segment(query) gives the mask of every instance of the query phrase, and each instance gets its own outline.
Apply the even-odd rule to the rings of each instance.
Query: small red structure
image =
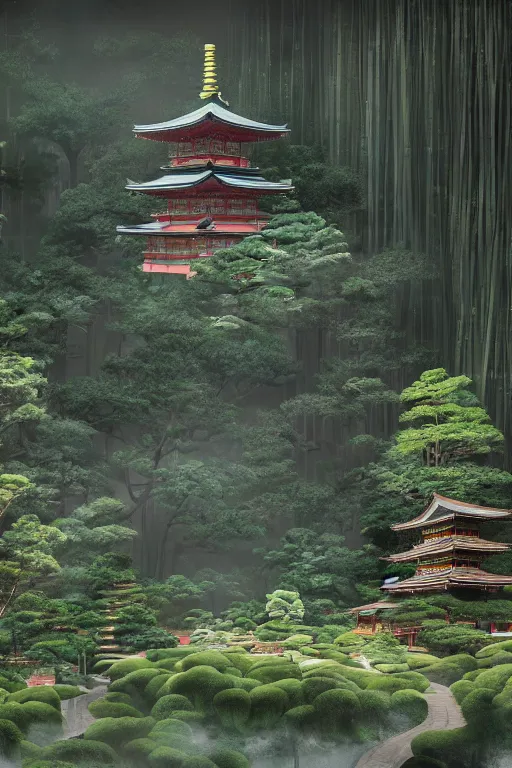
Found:
[[[244,237],[258,233],[267,223],[270,216],[259,210],[257,199],[264,195],[285,193],[294,189],[288,181],[277,183],[266,181],[241,153],[244,143],[266,141],[288,136],[290,131],[286,125],[278,126],[256,122],[235,114],[221,97],[216,78],[215,46],[208,43],[205,47],[204,85],[200,98],[206,103],[189,114],[158,124],[134,126],[135,137],[172,144],[169,166],[161,167],[167,174],[158,179],[143,183],[129,183],[125,189],[167,199],[167,210],[153,215],[154,223],[116,227],[120,235],[137,235],[147,237],[143,272],[183,274],[188,278],[194,276],[190,263],[196,259],[210,257],[216,249],[228,247],[241,241]]]
[[[33,674],[27,681],[27,687],[34,687],[46,685],[47,686],[51,686],[55,685],[56,680],[55,675],[43,675]]]

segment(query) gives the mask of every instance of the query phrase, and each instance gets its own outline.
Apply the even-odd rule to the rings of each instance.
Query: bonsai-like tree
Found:
[[[267,601],[266,606],[266,610],[271,619],[278,619],[285,623],[297,623],[303,621],[305,611],[303,603],[298,592],[282,590],[276,590],[272,593],[266,595]]]

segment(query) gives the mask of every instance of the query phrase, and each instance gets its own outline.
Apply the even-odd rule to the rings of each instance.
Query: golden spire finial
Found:
[[[203,89],[199,97],[204,100],[215,96],[222,100],[217,81],[215,53],[216,47],[214,44],[205,44],[204,48],[205,52],[204,66]]]

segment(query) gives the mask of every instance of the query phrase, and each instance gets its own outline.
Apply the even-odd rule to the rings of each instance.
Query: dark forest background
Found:
[[[179,570],[241,568],[263,530],[268,545],[292,527],[311,530],[327,516],[350,547],[362,546],[361,518],[367,501],[356,470],[376,460],[398,426],[398,394],[429,366],[471,378],[474,391],[508,441],[511,433],[512,272],[511,47],[512,3],[501,0],[263,0],[184,4],[153,2],[149,8],[105,1],[32,4],[4,0],[0,10],[0,136],[6,143],[2,151],[2,288],[7,346],[40,359],[49,382],[48,404],[55,414],[91,430],[69,437],[70,455],[59,460],[58,514],[65,516],[106,488],[132,507],[130,518],[140,535],[133,546],[136,564],[148,575],[161,578]],[[275,438],[292,446],[295,491],[257,501],[266,514],[250,520],[229,554],[218,554],[209,530],[197,516],[188,545],[181,534],[168,538],[168,507],[182,502],[153,494],[145,456],[128,454],[135,444],[154,454],[156,434],[139,434],[147,412],[131,391],[113,403],[112,387],[146,364],[137,386],[155,387],[162,399],[172,362],[165,362],[162,320],[173,316],[191,346],[202,343],[194,315],[175,317],[180,299],[160,283],[151,285],[135,275],[136,244],[127,249],[115,239],[115,225],[145,219],[155,207],[124,192],[126,178],[151,178],[165,159],[165,148],[131,138],[131,125],[169,119],[196,107],[205,41],[216,43],[221,90],[235,112],[258,120],[291,125],[291,147],[252,148],[252,156],[270,177],[291,175],[304,211],[313,211],[341,229],[358,270],[335,296],[320,277],[313,295],[326,306],[306,322],[284,323],[280,336],[294,365],[261,358],[261,380],[246,383],[255,372],[236,372],[248,387],[232,399],[255,431],[251,448],[231,438],[230,462],[243,454],[255,463],[255,445],[261,438],[274,471],[284,454],[254,415],[257,408],[274,409],[293,423],[293,437],[283,426]],[[20,439],[23,466],[41,467],[62,437],[30,437],[37,451]],[[382,380],[383,390],[358,389],[359,406],[348,406],[349,391],[336,389],[335,376],[345,385],[353,375]],[[213,455],[200,436],[203,424],[191,431],[191,454]],[[387,330],[367,348],[364,312],[370,325]],[[215,531],[220,540],[232,528],[227,516]],[[120,431],[126,446],[110,467]],[[506,455],[492,458],[497,470],[511,467]],[[137,358],[142,338],[154,358]],[[22,318],[29,333],[16,335],[16,317]],[[329,406],[299,397],[330,396]],[[254,315],[266,333],[263,304]],[[135,425],[128,416],[139,408],[145,413]],[[198,306],[214,300],[197,290]],[[92,453],[80,454],[86,437]],[[412,495],[420,506],[426,490]]]

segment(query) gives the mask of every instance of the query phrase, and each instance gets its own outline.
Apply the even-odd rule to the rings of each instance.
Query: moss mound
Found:
[[[78,696],[83,695],[83,693],[78,686],[58,684],[52,687],[58,695],[61,701],[70,699]]]
[[[476,689],[472,681],[463,679],[456,682],[451,685],[450,689],[455,698],[457,703],[461,704],[465,697],[470,693]]]
[[[125,703],[118,703],[99,699],[90,703],[88,707],[89,712],[97,719],[109,717],[113,718],[126,717],[142,717],[142,714],[134,707]]]
[[[233,665],[230,659],[218,651],[212,650],[210,651],[206,651],[194,653],[185,657],[181,662],[181,667],[184,672],[196,666],[209,666],[221,672],[225,672]]]
[[[275,685],[262,685],[249,692],[250,702],[250,713],[248,721],[249,726],[255,730],[263,730],[275,728],[285,711],[288,705],[288,697],[284,690]]]
[[[172,694],[162,697],[158,700],[151,711],[151,716],[157,721],[164,720],[170,717],[172,712],[176,710],[184,711],[185,710],[192,711],[193,707],[189,699],[184,696],[177,694]]]
[[[214,698],[220,691],[235,687],[235,683],[225,675],[212,667],[206,666],[194,666],[187,671],[173,676],[166,682],[161,690],[166,694],[178,694],[184,696],[190,700],[196,711],[204,712],[210,710]]]
[[[155,749],[149,754],[148,761],[151,768],[182,768],[186,762],[187,754],[171,747],[161,746]]]
[[[84,735],[85,740],[99,741],[107,744],[115,748],[119,745],[135,739],[147,737],[156,722],[150,717],[142,718],[126,717],[114,718],[108,717],[94,723],[89,726]]]
[[[99,741],[86,740],[82,739],[70,739],[68,740],[60,741],[45,748],[42,752],[42,758],[49,760],[59,760],[68,761],[74,764],[78,762],[94,762],[98,764],[109,765],[115,765],[117,761],[117,756],[115,751],[109,746]]]
[[[149,659],[138,657],[127,659],[115,662],[108,670],[108,675],[113,682],[135,671],[142,669],[154,669],[153,665]]]
[[[411,727],[418,725],[424,721],[428,713],[428,703],[421,693],[412,689],[406,689],[394,692],[391,696],[391,710],[401,715],[406,715],[411,723]]]
[[[213,700],[213,707],[223,727],[229,731],[242,731],[250,716],[252,699],[250,695],[247,691],[239,689],[227,689],[216,694]]]
[[[39,687],[29,688],[10,694],[8,701],[15,701],[21,703],[30,702],[40,702],[51,706],[60,712],[60,704],[61,700],[58,693],[51,686],[37,686]]]
[[[250,768],[249,760],[240,752],[228,749],[217,749],[208,756],[215,764],[219,768]]]
[[[11,721],[0,719],[0,755],[9,758],[14,757],[18,749],[20,744],[23,740],[23,735],[20,729]]]

